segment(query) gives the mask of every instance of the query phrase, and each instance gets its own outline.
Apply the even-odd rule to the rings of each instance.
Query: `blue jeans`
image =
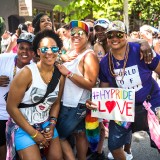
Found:
[[[79,103],[77,107],[67,107],[62,105],[64,104],[61,104],[60,112],[58,118],[58,120],[56,126],[59,136],[60,139],[65,139],[73,133],[76,133],[85,131],[85,122],[86,112],[86,108],[85,104],[83,104]]]

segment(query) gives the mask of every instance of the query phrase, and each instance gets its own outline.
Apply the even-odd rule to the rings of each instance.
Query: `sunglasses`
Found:
[[[71,32],[71,36],[75,36],[75,34],[76,34],[81,37],[84,35],[84,31],[81,30],[77,31],[77,32],[72,30]]]
[[[57,53],[59,51],[59,47],[53,46],[51,47],[46,47],[38,48],[41,52],[42,53],[44,54],[48,52],[49,48],[52,52],[53,53]]]
[[[114,38],[115,37],[120,39],[124,37],[124,33],[116,32],[118,33],[107,33],[107,38],[110,39]]]
[[[108,22],[104,20],[98,20],[94,22],[94,25],[99,24],[97,23],[102,24],[108,24]]]
[[[19,46],[19,50],[26,50],[28,52],[29,51],[33,51],[33,48],[32,47],[26,48],[22,46]]]

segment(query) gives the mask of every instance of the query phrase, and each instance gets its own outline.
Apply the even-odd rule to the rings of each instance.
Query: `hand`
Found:
[[[47,147],[45,148],[49,147],[49,143],[43,135],[42,133],[38,132],[37,136],[34,138],[34,141],[39,145],[45,147],[43,148]]]
[[[8,76],[2,75],[0,77],[0,87],[7,87],[10,81]]]
[[[91,100],[87,100],[86,103],[86,107],[91,110],[97,110],[98,107],[97,104],[93,103]]]
[[[52,138],[54,134],[54,126],[49,125],[51,126],[49,126],[49,131],[46,132],[45,129],[41,132],[48,142],[49,141],[52,139]],[[47,126],[47,128],[48,128],[48,127]]]
[[[68,74],[69,70],[62,64],[56,64],[57,67],[62,74],[66,76]]]
[[[144,62],[148,64],[151,63],[153,58],[153,54],[151,48],[148,43],[147,41],[143,40],[141,40],[140,43],[141,44],[140,51],[140,60],[144,59]]]
[[[160,123],[160,107],[158,107],[154,110],[156,110],[156,115]]]

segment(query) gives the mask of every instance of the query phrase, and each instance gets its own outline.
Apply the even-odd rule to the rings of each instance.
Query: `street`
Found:
[[[150,142],[148,134],[145,132],[141,131],[141,132],[134,133],[133,136],[132,142],[132,146],[131,149],[132,147],[133,160],[160,160],[160,155],[156,149],[150,147]],[[104,150],[106,155],[108,155],[107,139],[106,138],[104,145]]]

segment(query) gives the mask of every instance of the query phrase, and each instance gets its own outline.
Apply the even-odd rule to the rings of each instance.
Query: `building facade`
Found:
[[[60,27],[63,23],[64,15],[64,13],[59,12],[55,12],[53,11],[53,7],[57,4],[64,6],[67,4],[58,0],[55,1],[51,0],[32,0],[32,11],[33,15],[31,16],[24,16],[26,17],[19,16],[19,0],[6,0],[4,1],[2,2],[1,0],[0,5],[0,16],[4,18],[6,26],[6,30],[8,30],[13,33],[14,33],[20,23],[24,23],[26,21],[32,21],[33,18],[37,13],[42,12],[47,13],[50,17],[56,29]]]

